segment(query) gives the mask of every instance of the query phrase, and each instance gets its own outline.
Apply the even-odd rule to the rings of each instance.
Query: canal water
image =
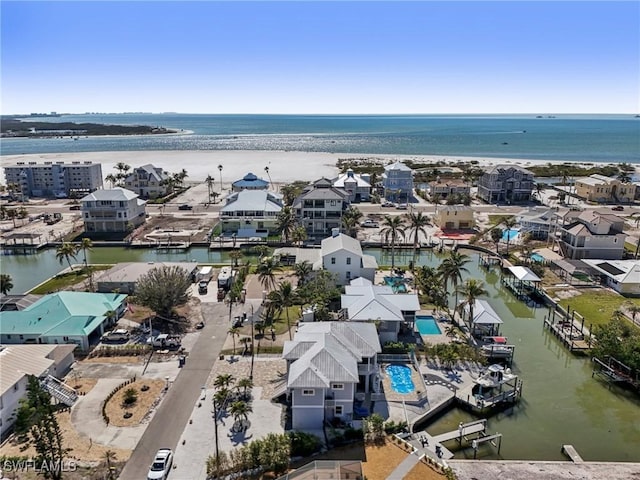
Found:
[[[478,451],[479,458],[527,459],[534,460],[565,460],[560,451],[562,444],[572,444],[586,461],[640,461],[640,398],[615,386],[610,390],[604,383],[591,377],[592,369],[588,359],[572,355],[551,335],[541,327],[547,309],[533,309],[516,300],[500,283],[500,274],[496,271],[487,271],[479,267],[477,255],[470,253],[472,260],[464,277],[482,279],[489,294],[488,301],[504,321],[502,332],[516,348],[513,369],[524,380],[523,395],[518,405],[488,419],[488,432],[504,434],[499,457],[494,447],[484,444]],[[13,293],[25,291],[60,271],[64,266],[57,261],[53,249],[29,256],[4,256],[0,258],[2,271],[11,275],[15,286]],[[94,248],[88,255],[90,263],[113,263],[125,261],[195,261],[199,263],[229,263],[228,254],[196,248],[186,252],[160,254],[153,250],[128,250],[117,248]],[[425,426],[431,434],[436,434],[457,429],[458,422],[476,419],[460,409],[454,409]],[[416,263],[437,266],[440,262],[440,256],[433,251],[421,253]],[[373,254],[381,265],[389,265],[391,261],[389,250],[367,249],[367,253]],[[407,251],[396,252],[396,265],[407,265],[413,256]],[[469,449],[455,453],[458,458],[473,458],[473,451]]]

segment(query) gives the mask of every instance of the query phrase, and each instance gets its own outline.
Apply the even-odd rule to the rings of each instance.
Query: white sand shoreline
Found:
[[[222,179],[225,184],[241,178],[249,171],[268,180],[265,167],[269,167],[269,174],[273,182],[282,183],[291,182],[297,180],[310,181],[323,177],[335,177],[339,173],[336,164],[339,159],[375,159],[385,162],[412,160],[413,161],[434,162],[444,161],[448,163],[465,162],[476,162],[478,166],[490,166],[504,164],[518,165],[525,168],[530,166],[549,164],[578,163],[584,165],[611,165],[607,162],[572,162],[561,160],[546,160],[435,155],[407,155],[336,153],[285,151],[229,150],[192,150],[186,151],[165,150],[159,151],[76,152],[15,155],[0,156],[0,166],[10,165],[20,162],[54,162],[63,161],[69,163],[75,161],[101,163],[103,176],[115,172],[114,167],[119,161],[135,167],[150,163],[172,173],[185,169],[188,173],[187,181],[203,181],[209,174],[217,181],[221,180],[218,165],[222,165]]]

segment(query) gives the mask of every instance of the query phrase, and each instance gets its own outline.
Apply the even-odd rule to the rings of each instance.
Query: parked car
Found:
[[[397,204],[395,208],[399,210],[407,210],[408,206],[407,204]]]
[[[103,335],[102,340],[104,342],[127,342],[130,338],[130,332],[125,329],[116,329]]]
[[[187,204],[183,204],[178,207],[179,210],[191,210],[194,208],[191,205]]]
[[[366,228],[376,228],[380,225],[378,223],[370,219],[366,219],[361,223],[361,227]]]
[[[170,472],[173,462],[173,453],[171,449],[165,448],[161,448],[157,453],[149,469],[147,477],[148,480],[165,480]]]
[[[381,204],[382,207],[393,207],[396,205],[392,202],[387,201]]]
[[[205,280],[203,280],[198,283],[198,293],[201,294],[206,294],[208,291],[208,282]]]
[[[205,325],[203,321],[199,321],[201,322],[198,322],[195,326],[196,329],[203,329]]]
[[[624,209],[624,207],[620,205],[613,207],[612,210],[617,211],[623,211]]]
[[[81,209],[81,205],[77,204],[76,204],[69,206],[69,210],[79,210]]]

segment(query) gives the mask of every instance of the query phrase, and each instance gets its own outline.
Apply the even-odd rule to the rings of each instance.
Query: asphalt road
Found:
[[[201,393],[201,387],[206,384],[210,372],[221,350],[227,335],[229,314],[228,306],[222,303],[203,304],[205,324],[193,348],[189,353],[186,363],[163,400],[119,477],[120,480],[141,480],[147,478],[148,469],[158,449],[168,447],[174,451],[192,413],[193,408]]]

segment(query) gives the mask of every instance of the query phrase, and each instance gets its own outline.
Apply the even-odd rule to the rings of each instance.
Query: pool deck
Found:
[[[444,334],[444,333],[451,324],[450,322],[443,322],[440,318],[443,314],[437,314],[432,310],[421,310],[416,313],[416,317],[423,316],[430,316],[435,319],[441,334],[419,334],[424,344],[429,344],[433,345],[438,344],[448,343],[452,340]]]

